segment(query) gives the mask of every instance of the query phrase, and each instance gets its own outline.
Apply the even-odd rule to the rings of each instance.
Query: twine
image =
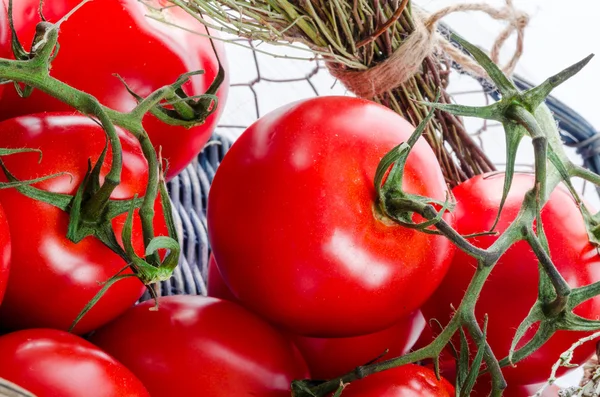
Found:
[[[356,70],[348,69],[343,65],[328,61],[327,66],[331,74],[343,83],[345,87],[358,96],[370,99],[397,88],[419,72],[424,59],[436,52],[441,52],[459,65],[462,70],[476,77],[489,77],[484,69],[471,58],[456,47],[445,37],[437,33],[437,25],[440,20],[449,15],[454,13],[476,11],[485,13],[494,19],[508,22],[507,26],[497,37],[491,51],[490,56],[494,62],[498,63],[500,51],[512,34],[517,32],[517,40],[515,52],[510,60],[502,69],[506,74],[511,75],[523,53],[525,29],[529,22],[529,16],[525,13],[516,9],[513,4],[513,0],[506,0],[506,7],[496,8],[484,3],[459,4],[447,7],[429,15],[415,8],[413,10],[414,30],[398,48],[384,61],[366,70]]]

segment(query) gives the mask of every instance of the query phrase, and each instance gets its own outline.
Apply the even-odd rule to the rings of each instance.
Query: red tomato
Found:
[[[4,211],[0,205],[0,306],[2,303],[8,281],[11,256],[11,243],[9,226]]]
[[[427,368],[417,365],[411,364],[380,372],[350,383],[344,390],[342,394],[345,397],[449,397],[453,397],[455,392],[453,386],[445,379],[438,380],[434,372]]]
[[[389,327],[419,307],[430,295],[444,276],[454,251],[453,245],[444,237],[428,235],[384,221],[376,213],[373,179],[379,161],[393,147],[408,139],[413,129],[409,123],[387,108],[365,100],[347,97],[321,97],[290,104],[263,117],[244,132],[225,157],[217,172],[210,191],[207,217],[210,242],[222,275],[235,296],[255,311],[295,333],[315,337],[344,337],[372,333]],[[404,180],[406,191],[445,200],[445,182],[434,154],[424,140],[420,140],[409,157]]]
[[[347,338],[312,338],[292,335],[291,338],[302,354],[308,364],[312,379],[331,379],[345,374],[353,370],[358,366],[366,364],[387,352],[379,361],[385,360],[401,356],[409,351],[420,334],[424,326],[424,322],[421,313],[417,311],[399,322],[395,325],[382,331],[367,335]]]
[[[147,15],[156,15],[152,8],[164,7],[167,2],[154,0],[141,2],[137,0],[105,0],[91,2],[82,7],[61,26],[59,39],[60,47],[59,55],[52,63],[52,76],[68,84],[93,95],[103,104],[120,111],[130,111],[137,103],[114,74],[119,74],[138,95],[145,96],[164,85],[173,84],[182,73],[204,69],[204,75],[194,77],[183,87],[189,96],[204,94],[218,73],[218,63],[209,39],[191,32],[207,33],[202,24],[182,11],[173,7],[166,8],[157,16],[166,18],[167,22],[192,30],[190,32],[152,19]],[[167,126],[153,116],[146,116],[144,125],[155,147],[162,147],[162,156],[169,161],[167,179],[177,174],[200,152],[212,133],[225,103],[228,84],[226,79],[218,93],[219,101],[218,110],[202,125],[190,128]],[[68,106],[39,91],[34,92],[28,99],[20,99],[14,89],[7,89],[0,103],[0,120],[36,112],[72,110]],[[37,11],[40,0],[13,0],[16,30],[23,45],[29,48],[39,19]],[[56,22],[82,0],[54,0],[44,2],[44,14],[49,21]],[[222,63],[226,62],[222,43],[215,39],[215,45]]]
[[[494,269],[483,289],[476,307],[476,313],[481,322],[485,313],[489,316],[487,340],[497,356],[502,359],[507,355],[517,327],[527,315],[536,300],[538,287],[538,268],[537,259],[525,241],[516,244],[503,255]],[[564,188],[558,188],[552,194],[541,214],[553,262],[572,288],[586,285],[600,280],[597,269],[600,265],[600,259],[595,249],[588,241],[586,229],[578,208],[571,196]],[[456,211],[458,232],[465,235],[489,230],[494,222],[500,202],[504,180],[503,174],[491,174],[476,177],[454,188],[453,192],[457,202]],[[561,354],[586,333],[576,332],[559,332],[534,354],[517,364],[516,368],[507,367],[503,371],[508,383],[529,384],[545,381],[550,373],[553,364]],[[476,267],[476,261],[458,250],[450,270],[443,283],[422,310],[427,319],[435,318],[444,324],[448,322],[451,314],[450,305],[458,306]],[[525,193],[533,186],[534,180],[532,175],[519,174],[514,177],[513,185],[503,210],[497,230],[502,233],[515,218],[521,206]],[[574,312],[580,316],[596,319],[600,313],[600,296],[579,305]],[[594,351],[594,344],[589,343],[578,348],[572,362],[578,364],[584,362]],[[487,248],[496,240],[497,236],[485,236],[472,239],[472,243],[479,247]],[[534,333],[531,329],[519,346],[528,341]]]
[[[25,197],[14,189],[0,190],[0,202],[5,210],[12,239],[12,254],[10,278],[4,301],[0,309],[0,322],[3,328],[16,329],[41,327],[67,329],[78,314],[103,286],[98,283],[106,281],[125,266],[125,261],[94,237],[87,237],[76,245],[66,238],[69,217],[67,213],[53,206]],[[35,185],[41,189],[59,193],[74,194],[88,168],[88,158],[95,162],[106,144],[105,132],[94,122],[86,117],[60,114],[45,114],[19,117],[0,123],[0,147],[13,148],[29,147],[42,149],[44,159],[38,165],[38,153],[25,153],[3,158],[7,168],[20,180],[61,172],[71,173]],[[132,278],[117,282],[75,328],[77,333],[86,333],[115,318],[138,300],[145,289],[139,280]],[[131,198],[136,194],[143,196],[147,182],[147,164],[136,139],[119,129],[123,151],[122,181],[111,197],[117,199]],[[144,252],[141,227],[134,223],[133,241],[140,254]],[[126,213],[112,220],[115,231],[119,239]],[[101,175],[106,175],[112,155],[109,150]],[[156,235],[165,235],[167,230],[157,227]],[[155,219],[162,220],[162,212],[158,211]]]
[[[253,395],[264,397],[289,396],[291,380],[307,377],[306,365],[291,343],[268,324],[235,303],[207,297],[179,295],[159,298],[159,311],[150,310],[154,304],[151,300],[130,309],[118,319],[97,331],[92,337],[92,341],[122,362],[137,375],[146,386],[153,397],[192,396],[202,390],[202,395],[214,397]]]
[[[26,389],[38,397],[84,397],[150,397],[143,385],[127,368],[110,356],[89,342],[74,335],[61,331],[49,329],[30,329],[12,333],[0,337],[0,377],[8,380]]]

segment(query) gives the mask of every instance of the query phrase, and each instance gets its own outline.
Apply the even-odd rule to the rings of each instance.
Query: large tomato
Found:
[[[523,241],[517,243],[502,256],[492,272],[484,287],[477,304],[476,313],[480,321],[487,312],[489,319],[487,339],[492,349],[500,359],[507,355],[517,327],[526,316],[536,300],[538,288],[538,262],[528,244]],[[579,287],[600,280],[597,269],[600,265],[600,259],[594,247],[589,243],[585,226],[576,204],[566,189],[559,187],[552,194],[543,209],[541,216],[554,264],[572,287]],[[501,199],[504,180],[504,174],[489,174],[476,177],[454,188],[453,192],[457,202],[456,211],[458,232],[464,235],[488,231],[493,225]],[[435,318],[444,324],[448,322],[452,311],[451,305],[457,308],[475,271],[476,261],[462,252],[457,252],[444,282],[422,309],[426,319]],[[558,332],[541,348],[526,359],[516,364],[516,368],[506,367],[503,372],[509,384],[530,384],[544,381],[549,375],[553,364],[573,343],[586,334],[579,332]],[[515,218],[521,206],[525,193],[532,188],[534,181],[532,174],[516,174],[497,228],[502,233]],[[581,304],[574,312],[583,317],[597,319],[600,314],[600,296]],[[572,363],[582,363],[594,352],[594,344],[585,344],[576,350]],[[487,248],[496,240],[496,236],[476,237],[470,241],[478,247]],[[532,329],[522,342],[528,341],[534,333]]]
[[[57,57],[52,63],[51,75],[68,84],[93,95],[103,104],[120,111],[130,111],[137,103],[114,74],[119,74],[138,95],[145,96],[165,85],[174,83],[180,74],[203,69],[204,75],[194,77],[184,87],[188,95],[204,94],[217,75],[218,63],[209,39],[195,33],[207,33],[202,24],[175,7],[164,7],[171,3],[165,0],[140,1],[136,0],[101,0],[86,4],[61,25],[59,38],[60,50]],[[169,161],[168,178],[177,174],[200,152],[212,133],[225,103],[228,83],[226,79],[218,93],[219,103],[217,111],[202,125],[189,129],[182,127],[167,126],[151,115],[145,118],[144,125],[155,147],[162,147],[162,156]],[[13,88],[8,87],[0,104],[0,120],[22,115],[46,111],[72,110],[68,106],[39,91],[34,92],[28,99],[21,99]],[[37,13],[39,0],[13,0],[16,30],[22,43],[29,49],[39,18]],[[44,2],[44,14],[49,21],[56,22],[82,0],[53,0]],[[215,39],[215,45],[222,63],[226,62],[222,43]],[[150,17],[161,7],[165,9],[157,16],[165,18],[167,23],[156,21]],[[188,29],[192,32],[169,25],[169,23]]]
[[[127,368],[110,356],[89,342],[74,335],[61,331],[49,329],[32,329],[15,332],[0,337],[0,377],[8,380],[26,389],[38,397],[115,397],[150,397],[143,385]]]
[[[221,274],[235,296],[256,312],[298,334],[317,337],[342,337],[371,333],[389,327],[419,307],[435,289],[445,274],[453,253],[453,245],[445,237],[428,235],[396,225],[381,218],[375,208],[374,174],[381,158],[395,146],[408,139],[413,129],[409,123],[387,108],[362,99],[332,96],[310,99],[285,106],[267,115],[248,128],[233,145],[218,170],[209,194],[208,219],[209,237]],[[424,140],[420,139],[408,159],[404,181],[406,191],[445,200],[445,183],[433,152]]]
[[[454,388],[445,378],[437,379],[433,371],[424,367],[410,364],[398,367],[371,375],[363,379],[352,382],[345,388],[342,394],[345,397],[452,397],[456,394]]]
[[[67,329],[78,314],[103,286],[99,283],[107,281],[127,264],[95,237],[87,237],[76,245],[66,238],[69,215],[56,207],[26,197],[14,189],[0,190],[0,202],[4,208],[10,228],[12,244],[12,256],[10,277],[4,301],[0,309],[0,328],[16,329],[41,327]],[[95,162],[106,144],[106,136],[101,127],[85,116],[57,114],[43,114],[19,117],[0,123],[0,147],[13,148],[27,147],[41,149],[44,155],[40,164],[38,153],[26,153],[5,157],[3,161],[11,172],[20,180],[63,172],[71,173],[36,184],[38,188],[52,192],[74,194],[88,170],[88,158]],[[140,281],[132,278],[117,282],[82,320],[74,331],[86,333],[111,320],[124,311],[140,297],[144,289]],[[113,199],[130,199],[136,194],[143,196],[147,182],[147,164],[136,139],[119,129],[123,152],[122,182],[112,194]],[[139,254],[143,253],[143,239],[137,215],[133,239]],[[113,219],[116,234],[120,237],[125,214]],[[109,150],[101,175],[107,174],[112,156]],[[164,223],[155,231],[159,235],[166,235]],[[162,212],[158,211],[155,219],[162,220]],[[6,180],[2,172],[2,180]]]
[[[122,362],[144,383],[153,397],[190,396],[199,394],[214,397],[244,396],[285,397],[290,395],[291,380],[307,377],[306,365],[291,343],[268,324],[235,303],[199,296],[183,296],[160,297],[158,311],[150,310],[155,303],[149,301],[132,308],[116,320],[96,332],[92,337],[92,341]]]

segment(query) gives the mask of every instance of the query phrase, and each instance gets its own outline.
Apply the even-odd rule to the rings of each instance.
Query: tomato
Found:
[[[3,304],[0,308],[0,327],[9,329],[44,328],[68,329],[78,314],[103,286],[99,283],[107,281],[127,264],[96,238],[88,237],[75,244],[66,238],[69,214],[55,207],[26,197],[14,189],[0,190],[0,203],[4,207],[12,239],[12,254],[10,278]],[[19,117],[0,123],[0,147],[15,148],[28,147],[42,149],[43,160],[38,165],[38,153],[26,153],[4,157],[5,166],[20,180],[61,172],[71,173],[36,184],[37,188],[58,193],[74,194],[88,170],[88,158],[95,162],[105,146],[106,136],[101,127],[85,116],[57,114],[42,114]],[[115,318],[138,300],[144,290],[142,283],[133,277],[117,282],[75,328],[76,333],[86,333]],[[147,164],[136,139],[118,129],[123,149],[122,182],[112,194],[112,199],[125,199],[144,194],[147,182]],[[133,242],[140,254],[144,253],[141,229],[137,215],[134,223]],[[120,236],[126,213],[112,220],[118,239]],[[107,173],[112,156],[110,150],[101,172],[102,177]],[[163,219],[162,230],[157,222],[156,235],[167,235]],[[155,220],[162,220],[162,212],[158,211]]]
[[[9,226],[6,217],[5,212],[0,205],[0,306],[2,303],[8,281],[11,255],[11,243]]]
[[[249,127],[233,145],[217,171],[209,196],[207,217],[210,243],[223,278],[236,297],[252,310],[298,334],[316,337],[344,337],[372,333],[389,327],[419,307],[435,289],[447,270],[454,248],[445,237],[428,235],[382,220],[375,209],[374,173],[381,158],[396,145],[408,139],[413,129],[409,123],[387,108],[362,99],[330,96],[300,101],[281,108],[265,116]],[[424,140],[420,140],[409,157],[404,182],[407,191],[445,200],[445,182],[434,154]]]
[[[181,10],[173,7],[167,7],[158,15],[168,22],[191,30],[191,32],[157,21],[148,16],[157,15],[153,9],[165,7],[168,2],[161,0],[140,1],[136,0],[104,0],[87,3],[61,25],[59,38],[60,48],[58,56],[52,63],[52,76],[74,87],[94,95],[101,103],[119,111],[130,111],[137,103],[114,74],[120,75],[138,95],[145,96],[164,85],[173,84],[182,73],[204,69],[204,75],[195,76],[183,87],[188,95],[200,95],[205,93],[218,72],[218,62],[209,39],[193,32],[207,33],[202,24]],[[144,120],[144,126],[156,148],[162,147],[162,154],[169,164],[167,175],[168,179],[179,173],[200,152],[212,133],[226,100],[228,83],[226,79],[218,93],[219,105],[216,112],[202,125],[191,128],[168,126],[149,114]],[[28,99],[20,99],[14,89],[7,89],[0,103],[0,120],[22,115],[48,111],[72,110],[68,106],[39,91],[35,91]],[[16,30],[23,45],[29,48],[39,19],[37,11],[39,0],[13,0]],[[56,22],[82,0],[53,0],[44,2],[44,14],[49,21]],[[215,39],[215,45],[222,63],[226,61],[222,43]]]
[[[499,260],[483,289],[476,307],[476,314],[481,322],[485,313],[489,316],[487,339],[492,349],[499,358],[504,358],[508,353],[516,329],[529,312],[537,297],[538,285],[538,267],[537,260],[527,242],[521,241],[512,246]],[[559,187],[553,192],[544,208],[541,215],[554,264],[572,288],[586,285],[600,280],[597,270],[600,260],[594,247],[589,243],[585,226],[576,204],[566,189]],[[504,180],[503,174],[489,174],[476,177],[454,188],[453,193],[456,198],[457,231],[463,235],[488,231],[493,225],[501,199]],[[475,271],[477,262],[462,252],[457,252],[450,270],[441,286],[422,309],[426,319],[436,318],[443,324],[447,323],[452,311],[450,306],[458,307],[464,292]],[[586,333],[576,332],[558,332],[542,347],[528,358],[516,364],[516,368],[507,367],[503,371],[508,383],[531,384],[543,381],[548,378],[553,364],[561,354]],[[515,218],[521,206],[525,193],[534,185],[533,175],[516,174],[496,231],[503,232]],[[600,296],[575,307],[575,313],[583,317],[596,319],[600,313]],[[585,344],[576,350],[573,363],[580,364],[594,353],[594,344]],[[497,236],[485,236],[472,239],[472,243],[479,247],[487,248],[496,240]],[[534,335],[531,329],[519,346],[528,341]]]
[[[308,364],[312,378],[317,379],[331,379],[345,374],[353,370],[357,367],[368,363],[379,357],[379,361],[385,360],[401,356],[409,351],[420,334],[424,325],[421,313],[417,311],[391,327],[381,331],[367,335],[343,338],[314,338],[291,335],[292,340],[299,349]]]
[[[307,377],[306,365],[295,348],[286,338],[264,321],[235,303],[201,296],[180,295],[159,298],[159,311],[150,310],[154,304],[151,300],[130,309],[116,320],[97,331],[92,337],[92,341],[122,362],[137,375],[146,386],[153,397],[190,396],[202,391],[202,395],[214,397],[253,395],[264,397],[290,396],[290,382],[295,379]]]
[[[434,372],[426,367],[410,364],[403,366],[397,367],[368,376],[360,380],[355,381],[346,386],[342,394],[345,397],[454,397],[454,387],[445,379],[438,380]]]
[[[127,368],[110,356],[89,342],[77,336],[62,331],[49,329],[30,329],[12,333],[0,337],[0,377],[8,380],[26,389],[38,397],[60,396],[65,397],[111,397],[115,396],[126,397],[150,397],[143,385]]]

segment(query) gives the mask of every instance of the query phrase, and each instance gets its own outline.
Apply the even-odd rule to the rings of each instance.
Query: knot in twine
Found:
[[[508,22],[508,26],[499,34],[492,48],[490,55],[493,62],[498,63],[500,52],[503,46],[513,33],[517,33],[516,49],[511,59],[502,69],[506,74],[511,75],[523,53],[524,43],[524,33],[530,19],[527,14],[514,8],[513,0],[506,0],[506,6],[502,8],[496,8],[484,3],[459,4],[447,7],[429,15],[415,8],[413,10],[414,30],[392,54],[389,58],[378,64],[365,70],[348,69],[345,65],[333,62],[327,62],[327,66],[331,74],[343,83],[345,87],[358,96],[370,99],[397,88],[413,76],[418,73],[425,58],[436,52],[443,53],[460,66],[462,70],[476,77],[488,78],[487,72],[473,60],[452,44],[448,39],[437,32],[437,23],[445,17],[451,14],[460,12],[477,11],[485,13],[494,19]],[[357,44],[359,48],[373,41],[395,23],[402,13],[409,0],[404,0],[392,17],[373,35]]]

